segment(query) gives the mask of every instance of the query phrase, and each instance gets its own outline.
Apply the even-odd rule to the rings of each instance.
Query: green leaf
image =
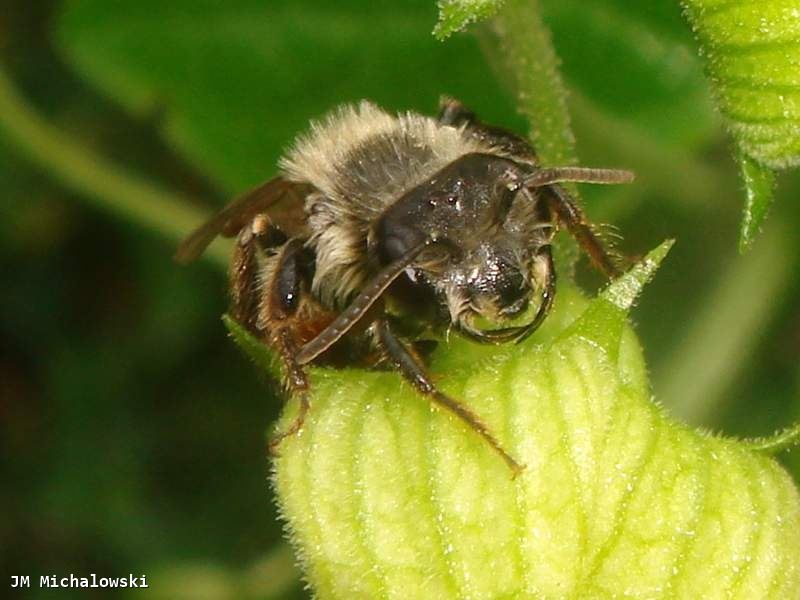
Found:
[[[628,312],[644,287],[654,276],[661,263],[674,244],[674,240],[667,240],[652,251],[642,260],[621,277],[614,281],[600,294],[599,298],[608,301],[620,310]]]
[[[773,201],[775,179],[773,171],[760,165],[752,159],[742,155],[739,160],[741,171],[746,193],[746,201],[741,225],[739,245],[740,252],[747,251],[757,235]]]
[[[438,0],[439,19],[434,29],[434,34],[439,40],[443,40],[473,22],[493,16],[500,8],[505,0]]]
[[[434,112],[442,92],[458,97],[488,121],[515,127],[511,100],[496,87],[475,40],[461,36],[441,45],[430,34],[436,7],[428,0],[409,0],[405,2],[345,0],[334,3],[323,0],[309,0],[304,2],[249,0],[119,0],[75,0],[65,4],[57,28],[58,48],[66,61],[84,77],[136,115],[157,115],[166,139],[201,172],[230,194],[274,175],[280,152],[308,125],[309,119],[318,118],[340,103],[369,98],[391,110],[416,110],[429,114]]]
[[[654,276],[660,264],[674,244],[674,240],[667,240],[651,252],[624,275],[611,283],[598,296],[584,314],[562,333],[561,337],[579,335],[595,344],[599,348],[604,349],[609,356],[616,360],[616,352],[619,346],[619,340],[627,314],[644,287]]]
[[[800,62],[800,8],[795,0],[682,0],[686,14],[698,38],[719,107],[743,157],[742,169],[747,191],[747,200],[741,232],[740,248],[745,248],[751,243],[771,201],[772,177],[766,169],[784,169],[800,164],[800,77],[797,66]]]
[[[625,313],[670,246],[669,241],[589,303],[569,285],[559,292],[556,309],[541,331],[521,345],[477,346],[456,336],[434,352],[430,367],[442,388],[471,407],[527,469],[513,481],[508,467],[463,422],[436,408],[392,372],[312,368],[312,408],[302,432],[284,442],[273,475],[287,529],[317,598],[430,598],[681,597],[789,598],[800,586],[800,499],[791,479],[778,464],[739,443],[694,432],[672,421],[652,401],[641,351]],[[278,427],[285,428],[294,417],[297,402],[290,401]]]
[[[746,0],[735,2],[727,0],[683,0],[704,52],[708,69],[715,87],[720,108],[728,120],[736,140],[746,155],[769,167],[779,169],[800,164],[800,137],[796,134],[800,121],[800,78],[797,67],[800,56],[800,18],[795,0]]]

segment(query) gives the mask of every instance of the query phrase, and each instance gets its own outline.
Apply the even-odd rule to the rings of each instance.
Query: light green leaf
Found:
[[[628,308],[669,247],[669,241],[589,303],[569,285],[560,291],[556,309],[538,334],[521,345],[477,346],[455,336],[434,353],[430,368],[443,389],[468,404],[527,468],[516,480],[498,456],[461,421],[434,407],[392,372],[313,368],[312,408],[303,431],[283,443],[272,475],[288,530],[317,598],[554,598],[573,597],[704,598],[708,597],[791,598],[800,584],[800,497],[791,479],[777,463],[732,440],[710,437],[675,423],[652,402],[641,350],[625,316]],[[277,427],[286,428],[298,408],[292,400]]]
[[[746,156],[741,156],[739,162],[746,193],[746,201],[741,225],[739,245],[740,252],[746,251],[751,245],[761,228],[774,198],[774,189],[775,179],[773,171],[760,165],[752,159]]]
[[[682,0],[686,14],[698,38],[719,107],[745,160],[742,167],[748,196],[742,226],[740,248],[747,248],[765,215],[771,197],[771,178],[766,169],[783,169],[800,165],[800,11],[796,0]]]
[[[621,310],[626,312],[630,310],[645,285],[653,278],[661,263],[673,245],[675,240],[667,240],[652,251],[640,262],[635,265],[626,274],[614,281],[600,294],[600,298],[609,302]]]
[[[434,29],[434,34],[440,41],[461,30],[469,24],[476,21],[493,16],[503,4],[504,0],[438,0],[439,19]]]

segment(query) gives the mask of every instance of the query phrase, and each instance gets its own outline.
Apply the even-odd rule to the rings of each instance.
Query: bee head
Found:
[[[432,245],[416,258],[408,273],[414,282],[421,281],[436,291],[453,324],[462,331],[481,341],[504,341],[525,333],[521,327],[482,331],[477,327],[477,322],[504,323],[518,317],[528,308],[531,298],[543,290],[546,274],[536,267],[540,249],[548,245],[552,234],[552,224],[549,214],[538,214],[541,204],[535,201],[534,193],[522,188],[521,182],[525,174],[522,166],[502,157],[468,153],[409,191],[387,208],[373,226],[370,237],[377,262],[383,265],[399,260],[411,249],[428,238]]]

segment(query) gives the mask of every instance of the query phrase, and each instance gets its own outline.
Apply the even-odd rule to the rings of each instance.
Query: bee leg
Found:
[[[618,277],[622,272],[618,265],[614,255],[604,244],[595,232],[581,209],[572,199],[562,186],[554,184],[540,188],[544,193],[550,206],[556,215],[559,221],[563,223],[589,257],[594,266],[608,277],[613,278]]]
[[[374,322],[373,329],[375,335],[380,346],[403,376],[408,381],[420,392],[428,397],[435,403],[452,412],[480,436],[495,450],[511,469],[515,477],[524,469],[501,445],[488,428],[468,407],[438,390],[431,381],[421,360],[416,353],[395,335],[386,319],[379,319]]]
[[[469,109],[460,101],[444,94],[440,99],[439,104],[439,113],[437,119],[440,123],[446,125],[459,126],[464,124],[471,125],[477,123],[477,118],[474,112]]]
[[[270,454],[277,455],[277,448],[284,439],[298,432],[302,427],[309,409],[307,376],[295,359],[298,349],[292,335],[291,324],[302,292],[301,285],[304,276],[298,254],[302,251],[302,243],[298,240],[288,240],[278,229],[273,227],[257,216],[241,230],[237,238],[230,269],[231,309],[232,316],[249,330],[259,336],[267,335],[271,346],[277,351],[284,363],[287,376],[286,385],[290,393],[299,394],[300,406],[298,415],[286,431],[278,433],[269,443]],[[275,255],[266,260],[272,277],[259,288],[259,266],[257,256],[258,250],[273,248],[281,243],[285,242]]]
[[[308,378],[303,368],[297,364],[295,357],[297,353],[297,346],[293,339],[289,328],[281,328],[277,335],[277,349],[283,360],[287,374],[286,385],[290,394],[298,395],[299,399],[299,409],[297,415],[288,428],[275,434],[269,442],[268,447],[271,455],[278,456],[278,448],[285,439],[298,433],[302,428],[310,408]]]
[[[254,291],[258,267],[256,259],[256,245],[251,227],[248,225],[243,228],[237,236],[234,249],[229,268],[229,286],[231,299],[229,310],[234,319],[253,332],[253,323],[255,303],[255,296]]]
[[[289,394],[299,396],[300,404],[298,414],[287,429],[275,435],[269,443],[269,449],[272,454],[277,454],[277,448],[284,439],[295,434],[301,430],[310,407],[308,391],[309,383],[305,370],[297,361],[299,346],[296,339],[297,312],[303,300],[309,274],[304,254],[305,250],[301,240],[293,238],[284,243],[269,260],[263,269],[270,276],[262,283],[260,304],[255,324],[259,332],[266,332],[270,344],[279,354],[284,364],[286,375],[286,387]]]
[[[297,361],[301,366],[308,363],[324,352],[350,330],[370,309],[381,297],[392,282],[396,280],[424,249],[428,247],[433,241],[426,239],[409,248],[399,257],[379,271],[366,285],[345,310],[340,313],[332,322],[313,339],[308,342],[301,348],[297,357]]]
[[[538,162],[534,149],[524,138],[501,127],[488,125],[479,120],[475,113],[458,100],[448,96],[441,96],[439,106],[438,120],[441,124],[457,127],[464,126],[467,132],[474,137],[502,149],[509,154],[530,163]]]
[[[230,312],[234,318],[252,332],[258,334],[255,325],[257,306],[257,283],[259,268],[257,257],[257,251],[273,248],[286,242],[286,237],[281,230],[270,224],[269,219],[264,215],[258,215],[241,230],[237,236],[229,270],[229,278],[231,298]]]

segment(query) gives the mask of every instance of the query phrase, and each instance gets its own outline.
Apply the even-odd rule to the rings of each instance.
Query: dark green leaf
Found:
[[[165,135],[184,156],[228,192],[234,192],[272,176],[279,153],[314,119],[340,103],[369,98],[390,109],[435,112],[439,94],[446,93],[460,98],[488,120],[508,123],[513,111],[511,101],[498,90],[474,40],[463,36],[441,45],[430,34],[436,7],[428,0],[359,2],[355,0],[292,2],[193,0],[145,0],[133,1],[77,0],[67,3],[59,23],[60,48],[67,61],[85,77],[136,114],[161,114]]]

